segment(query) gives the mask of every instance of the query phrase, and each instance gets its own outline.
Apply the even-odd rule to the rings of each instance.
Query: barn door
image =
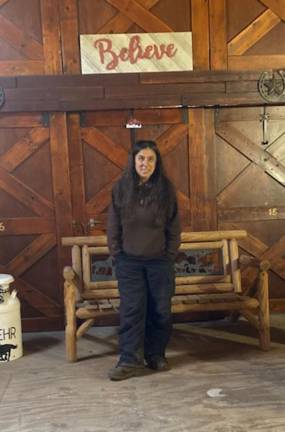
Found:
[[[285,114],[285,107],[273,107],[267,108],[258,107],[254,108],[235,108],[218,110],[216,118],[217,179],[217,203],[219,228],[234,229],[239,228],[248,230],[249,238],[240,243],[246,252],[256,257],[270,260],[271,264],[270,285],[271,309],[276,310],[285,310],[284,294],[285,266],[284,252],[285,248],[285,130],[284,122]],[[249,270],[244,273],[249,285],[254,278],[254,274]]]
[[[54,199],[50,150],[50,133],[46,116],[41,114],[31,114],[9,115],[0,114],[0,121],[0,216],[0,273],[8,273],[13,275],[17,281],[12,285],[17,289],[21,301],[23,324],[24,330],[36,330],[58,328],[62,325],[62,313],[58,266],[57,243],[55,225]]]
[[[161,152],[166,170],[177,189],[180,211],[184,227],[189,229],[191,224],[190,215],[189,196],[190,192],[189,180],[188,127],[182,110],[168,109],[170,110],[142,110],[130,113],[125,111],[115,112],[106,112],[86,113],[81,116],[80,136],[81,140],[81,150],[71,151],[71,177],[77,189],[72,188],[73,194],[74,230],[75,234],[88,234],[97,232],[105,232],[107,209],[110,202],[110,195],[113,184],[120,177],[127,162],[128,154],[135,133],[135,139],[151,139],[156,140]],[[126,128],[126,123],[130,117],[134,117],[142,123],[143,127],[132,131]],[[80,216],[80,206],[83,210]]]

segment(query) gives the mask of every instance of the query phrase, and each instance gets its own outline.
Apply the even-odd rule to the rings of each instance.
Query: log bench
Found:
[[[238,240],[246,237],[247,233],[243,230],[227,231],[183,232],[181,236],[182,243],[176,261],[175,294],[172,300],[172,313],[177,313],[209,311],[217,311],[234,312],[236,316],[242,315],[259,332],[259,342],[261,350],[268,350],[270,343],[269,307],[268,292],[268,273],[269,265],[268,261],[260,261],[249,256],[239,256]],[[77,360],[77,339],[83,335],[92,325],[108,323],[116,315],[118,323],[118,311],[120,302],[118,289],[113,267],[113,260],[109,255],[106,236],[100,236],[70,237],[62,237],[62,246],[71,247],[72,265],[64,268],[64,297],[66,320],[66,352],[67,360],[73,362]],[[240,264],[258,266],[258,273],[255,292],[249,295],[242,285]],[[207,269],[212,270],[209,275]]]

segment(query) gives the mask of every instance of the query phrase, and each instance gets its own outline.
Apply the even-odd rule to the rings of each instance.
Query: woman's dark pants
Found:
[[[169,340],[172,326],[171,313],[171,298],[174,292],[173,273],[172,264],[165,258],[161,258],[146,260],[141,260],[125,256],[121,256],[117,259],[116,266],[116,272],[120,296],[120,321],[119,336],[120,358],[119,364],[125,364],[140,365],[147,359],[153,356],[164,356],[166,347]]]

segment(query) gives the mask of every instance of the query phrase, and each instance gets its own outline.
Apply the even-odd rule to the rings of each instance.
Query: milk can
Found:
[[[22,342],[21,317],[20,312],[20,303],[17,297],[17,294],[15,290],[10,293],[9,288],[9,284],[13,282],[14,278],[10,275],[6,274],[0,274],[0,362],[8,362],[17,359],[23,355]]]

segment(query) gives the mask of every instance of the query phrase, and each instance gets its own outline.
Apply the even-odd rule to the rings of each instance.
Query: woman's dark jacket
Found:
[[[108,215],[107,231],[108,243],[111,255],[115,256],[121,252],[137,258],[147,258],[166,257],[174,261],[180,242],[180,227],[176,196],[173,186],[169,183],[168,188],[167,201],[161,210],[158,211],[157,201],[153,200],[149,202],[150,191],[153,186],[150,182],[145,183],[138,187],[136,197],[132,206],[127,212],[122,205],[121,193],[122,183],[122,178],[114,186],[112,192],[112,200],[109,208]]]

